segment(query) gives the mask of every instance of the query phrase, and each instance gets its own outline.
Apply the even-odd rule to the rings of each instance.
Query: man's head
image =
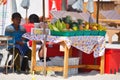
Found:
[[[20,24],[21,20],[22,17],[21,17],[20,13],[16,12],[12,14],[12,20],[14,25],[18,26]]]
[[[39,16],[38,16],[35,14],[31,14],[29,17],[29,22],[32,23],[39,23],[40,21]]]
[[[20,13],[16,12],[12,14],[12,19],[17,18],[22,18]]]

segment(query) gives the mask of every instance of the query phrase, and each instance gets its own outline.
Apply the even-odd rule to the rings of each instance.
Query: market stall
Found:
[[[52,24],[48,24],[49,28],[51,31],[51,35],[47,35],[47,37],[46,38],[46,34],[42,35],[24,34],[23,37],[28,39],[32,40],[32,65],[31,70],[33,71],[42,70],[46,71],[47,70],[59,71],[63,71],[63,75],[64,77],[68,77],[68,68],[82,68],[95,69],[99,69],[101,74],[105,73],[104,72],[104,52],[105,46],[104,48],[105,41],[104,34],[105,36],[105,31],[101,31],[103,30],[106,29],[101,26],[99,26],[100,31],[95,31],[97,28],[94,23],[94,29],[92,26],[90,31],[89,29],[90,29],[89,25],[90,26],[89,22],[92,23],[93,23],[91,14],[92,14],[94,10],[93,7],[93,0],[89,0],[89,4],[87,5],[87,9],[90,13],[90,15],[88,17],[88,21],[87,25],[85,22],[84,29],[82,25],[81,27],[79,26],[83,24],[81,19],[75,19],[78,17],[74,17],[74,21],[73,19],[72,21],[70,16],[64,16],[64,20],[62,18],[62,22],[61,20],[52,20]],[[45,62],[44,67],[42,66],[36,66],[36,45],[36,41],[40,41],[38,40],[44,40],[44,44],[46,44],[46,41],[57,43],[61,43],[59,44],[62,45],[64,49],[64,62],[63,66],[46,66],[45,63],[46,65],[45,59],[44,62]],[[101,62],[100,66],[98,65],[80,65],[68,66],[69,52],[71,46],[73,46],[78,49],[84,52],[89,54],[93,52],[94,52],[94,57],[100,57],[101,55]],[[75,2],[74,6],[75,10],[77,6],[80,5],[81,5],[80,7],[78,7],[81,11],[82,9],[82,4],[80,2],[80,0],[79,0]],[[55,14],[58,17],[62,14],[59,13],[59,15]],[[46,29],[44,25],[43,33]],[[46,57],[46,53],[44,53],[44,58]],[[44,14],[43,16],[43,20],[45,18]],[[57,17],[53,16],[53,18],[55,18]],[[64,15],[60,16],[61,17],[63,17],[63,16]],[[43,13],[45,13],[44,10]],[[66,25],[68,24],[69,26]],[[44,49],[45,51],[45,46]],[[60,19],[58,18],[56,19]],[[44,3],[44,0],[43,1]],[[44,6],[43,7],[44,9]],[[68,18],[65,18],[66,17]],[[94,31],[91,31],[92,30]],[[102,32],[104,33],[101,33]]]
[[[104,43],[105,41],[103,36],[83,36],[71,37],[67,38],[67,37],[62,38],[58,36],[48,36],[47,41],[53,42],[56,43],[60,43],[60,46],[61,44],[64,48],[64,66],[47,66],[46,69],[48,70],[59,71],[63,71],[63,76],[66,77],[68,76],[68,71],[69,69],[67,68],[80,68],[95,69],[99,69],[101,74],[105,73],[104,72]],[[73,46],[80,49],[81,50],[89,54],[93,51],[94,51],[94,57],[100,57],[101,55],[101,62],[100,66],[98,65],[80,65],[68,66],[69,53],[70,47],[71,46]],[[32,45],[32,68],[31,66],[32,71],[40,71],[38,70],[42,71],[43,70],[43,66],[37,66],[36,63],[36,41],[37,41],[44,38],[42,37],[44,36],[41,36],[31,35],[27,33],[23,35],[23,37],[28,39],[33,40]],[[75,40],[77,41],[74,41]],[[90,45],[92,46],[89,46]]]

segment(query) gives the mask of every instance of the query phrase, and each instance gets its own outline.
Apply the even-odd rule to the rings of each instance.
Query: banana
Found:
[[[48,26],[50,30],[53,30],[53,25],[49,23]]]
[[[60,31],[57,27],[53,26],[52,27],[54,31]]]

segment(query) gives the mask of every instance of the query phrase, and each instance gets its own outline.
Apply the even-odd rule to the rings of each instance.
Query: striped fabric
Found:
[[[66,11],[50,11],[50,12],[54,18],[58,19],[63,17],[63,16]]]
[[[92,16],[91,18],[90,13],[86,12],[81,12],[83,13],[79,13],[82,17],[83,20],[87,22],[89,22],[90,18],[92,21],[90,22],[95,22],[96,21]]]
[[[113,20],[117,19],[120,19],[120,14],[115,11],[116,10],[112,10],[104,11],[103,10],[99,12],[107,19],[115,19]]]
[[[82,12],[80,13],[76,12],[62,11],[51,11],[52,16],[57,19],[68,16],[71,16],[73,20],[81,19],[85,21],[89,22],[90,14],[87,12]],[[95,22],[95,20],[96,19],[92,18],[93,22]]]

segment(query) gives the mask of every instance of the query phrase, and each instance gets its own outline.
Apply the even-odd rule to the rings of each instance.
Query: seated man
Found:
[[[22,18],[20,14],[18,12],[14,13],[12,15],[12,21],[13,23],[6,27],[5,31],[5,35],[8,36],[10,36],[14,38],[8,42],[11,43],[13,43],[15,47],[14,53],[15,52],[14,56],[16,56],[18,53],[18,55],[15,60],[15,64],[13,65],[15,65],[15,69],[18,71],[22,70],[21,69],[20,62],[20,56],[27,56],[27,57],[30,61],[31,57],[31,51],[28,47],[26,41],[27,43],[27,40],[23,38],[22,39],[22,35],[27,31],[24,29],[25,28],[20,25],[21,19]],[[9,49],[7,49],[11,52],[9,53],[13,53],[13,49],[14,47],[13,46],[9,46]],[[28,66],[26,66],[26,70],[29,70]],[[25,64],[28,64],[26,63],[22,62]]]

